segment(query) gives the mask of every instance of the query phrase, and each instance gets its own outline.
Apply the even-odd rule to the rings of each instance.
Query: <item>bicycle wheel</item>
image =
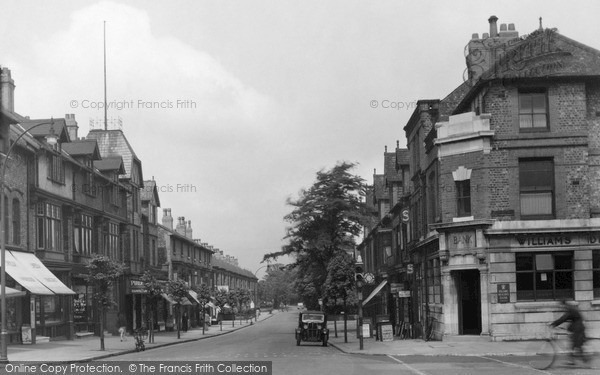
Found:
[[[529,361],[529,365],[534,368],[540,370],[544,370],[550,368],[553,364],[555,362],[557,353],[555,343],[549,339],[543,340],[535,341],[529,346],[528,355],[531,357]]]

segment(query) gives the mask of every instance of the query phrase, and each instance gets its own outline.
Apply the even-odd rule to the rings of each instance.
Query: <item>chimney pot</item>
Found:
[[[489,34],[487,33],[483,33],[482,38],[482,39],[486,39],[489,38]]]
[[[498,36],[498,32],[497,23],[498,17],[494,16],[492,16],[488,19],[490,26],[490,37],[496,37]]]
[[[477,33],[473,33],[472,36],[472,40],[476,40],[479,39],[479,34]]]
[[[501,24],[500,27],[500,31],[507,31],[507,24]]]
[[[515,25],[514,23],[510,23],[509,25],[508,23],[508,30],[511,31],[515,31]]]

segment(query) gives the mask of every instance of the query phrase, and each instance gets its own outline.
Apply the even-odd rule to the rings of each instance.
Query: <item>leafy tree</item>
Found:
[[[329,262],[327,271],[328,271],[327,277],[324,286],[324,303],[328,310],[338,315],[340,311],[347,312],[347,302],[356,303],[356,295],[354,292],[355,285],[354,276],[354,268],[355,262],[352,256],[346,253],[341,252]]]
[[[206,309],[206,304],[210,301],[211,297],[211,291],[209,287],[205,284],[196,285],[192,288],[197,294],[200,304],[200,309],[202,316],[201,320],[204,321],[205,317]],[[203,334],[205,333],[206,324],[202,324]]]
[[[146,312],[149,323],[149,332],[148,339],[150,343],[154,343],[154,313],[156,310],[158,301],[162,298],[163,290],[162,284],[155,277],[149,269],[142,275],[141,279],[147,293],[146,298],[147,307]]]
[[[181,306],[183,302],[187,299],[188,292],[190,288],[184,281],[177,279],[179,280],[169,280],[167,284],[167,292],[170,297],[175,301],[175,307],[177,327],[177,338],[180,339],[181,323]]]
[[[262,294],[261,296],[262,300],[272,302],[273,304],[273,308],[277,308],[281,303],[288,304],[293,301],[297,301],[298,298],[295,292],[294,285],[296,278],[296,269],[291,269],[281,264],[269,265],[263,280],[258,283]]]
[[[231,306],[230,301],[230,297],[229,292],[223,289],[218,289],[215,294],[216,304],[222,311],[225,307],[225,305],[227,305]]]
[[[351,253],[355,250],[357,236],[361,233],[362,227],[369,219],[368,206],[362,201],[365,194],[364,179],[349,173],[356,165],[352,163],[342,162],[330,169],[318,172],[316,181],[310,188],[301,190],[297,200],[288,199],[287,204],[294,208],[284,219],[291,224],[287,229],[285,239],[289,242],[278,252],[266,254],[264,260],[275,259],[280,256],[288,255],[296,260],[290,267],[297,268],[298,276],[296,283],[297,292],[309,308],[318,308],[318,298],[326,297],[324,288],[330,271],[329,263],[341,253]]]
[[[86,266],[87,269],[86,282],[93,287],[93,298],[95,305],[99,310],[100,324],[100,350],[105,350],[104,335],[104,325],[106,310],[117,305],[112,298],[112,289],[115,282],[123,273],[123,265],[105,256],[95,254]]]
[[[252,299],[252,296],[250,291],[246,289],[238,289],[237,291],[237,295],[238,305],[240,309],[240,311],[244,311],[248,310],[250,303]]]

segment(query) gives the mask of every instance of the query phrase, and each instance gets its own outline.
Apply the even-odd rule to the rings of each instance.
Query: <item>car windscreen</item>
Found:
[[[302,317],[302,322],[307,323],[323,323],[324,321],[324,315],[322,314],[303,314]]]

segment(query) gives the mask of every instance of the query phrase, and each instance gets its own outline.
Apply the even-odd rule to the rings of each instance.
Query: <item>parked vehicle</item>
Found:
[[[309,342],[322,342],[322,346],[327,346],[329,335],[329,330],[327,327],[327,322],[325,313],[317,311],[304,311],[299,313],[298,326],[295,331],[295,336],[298,347],[302,341]]]
[[[297,305],[297,308],[300,310],[304,309],[304,304],[301,302],[300,301]]]

